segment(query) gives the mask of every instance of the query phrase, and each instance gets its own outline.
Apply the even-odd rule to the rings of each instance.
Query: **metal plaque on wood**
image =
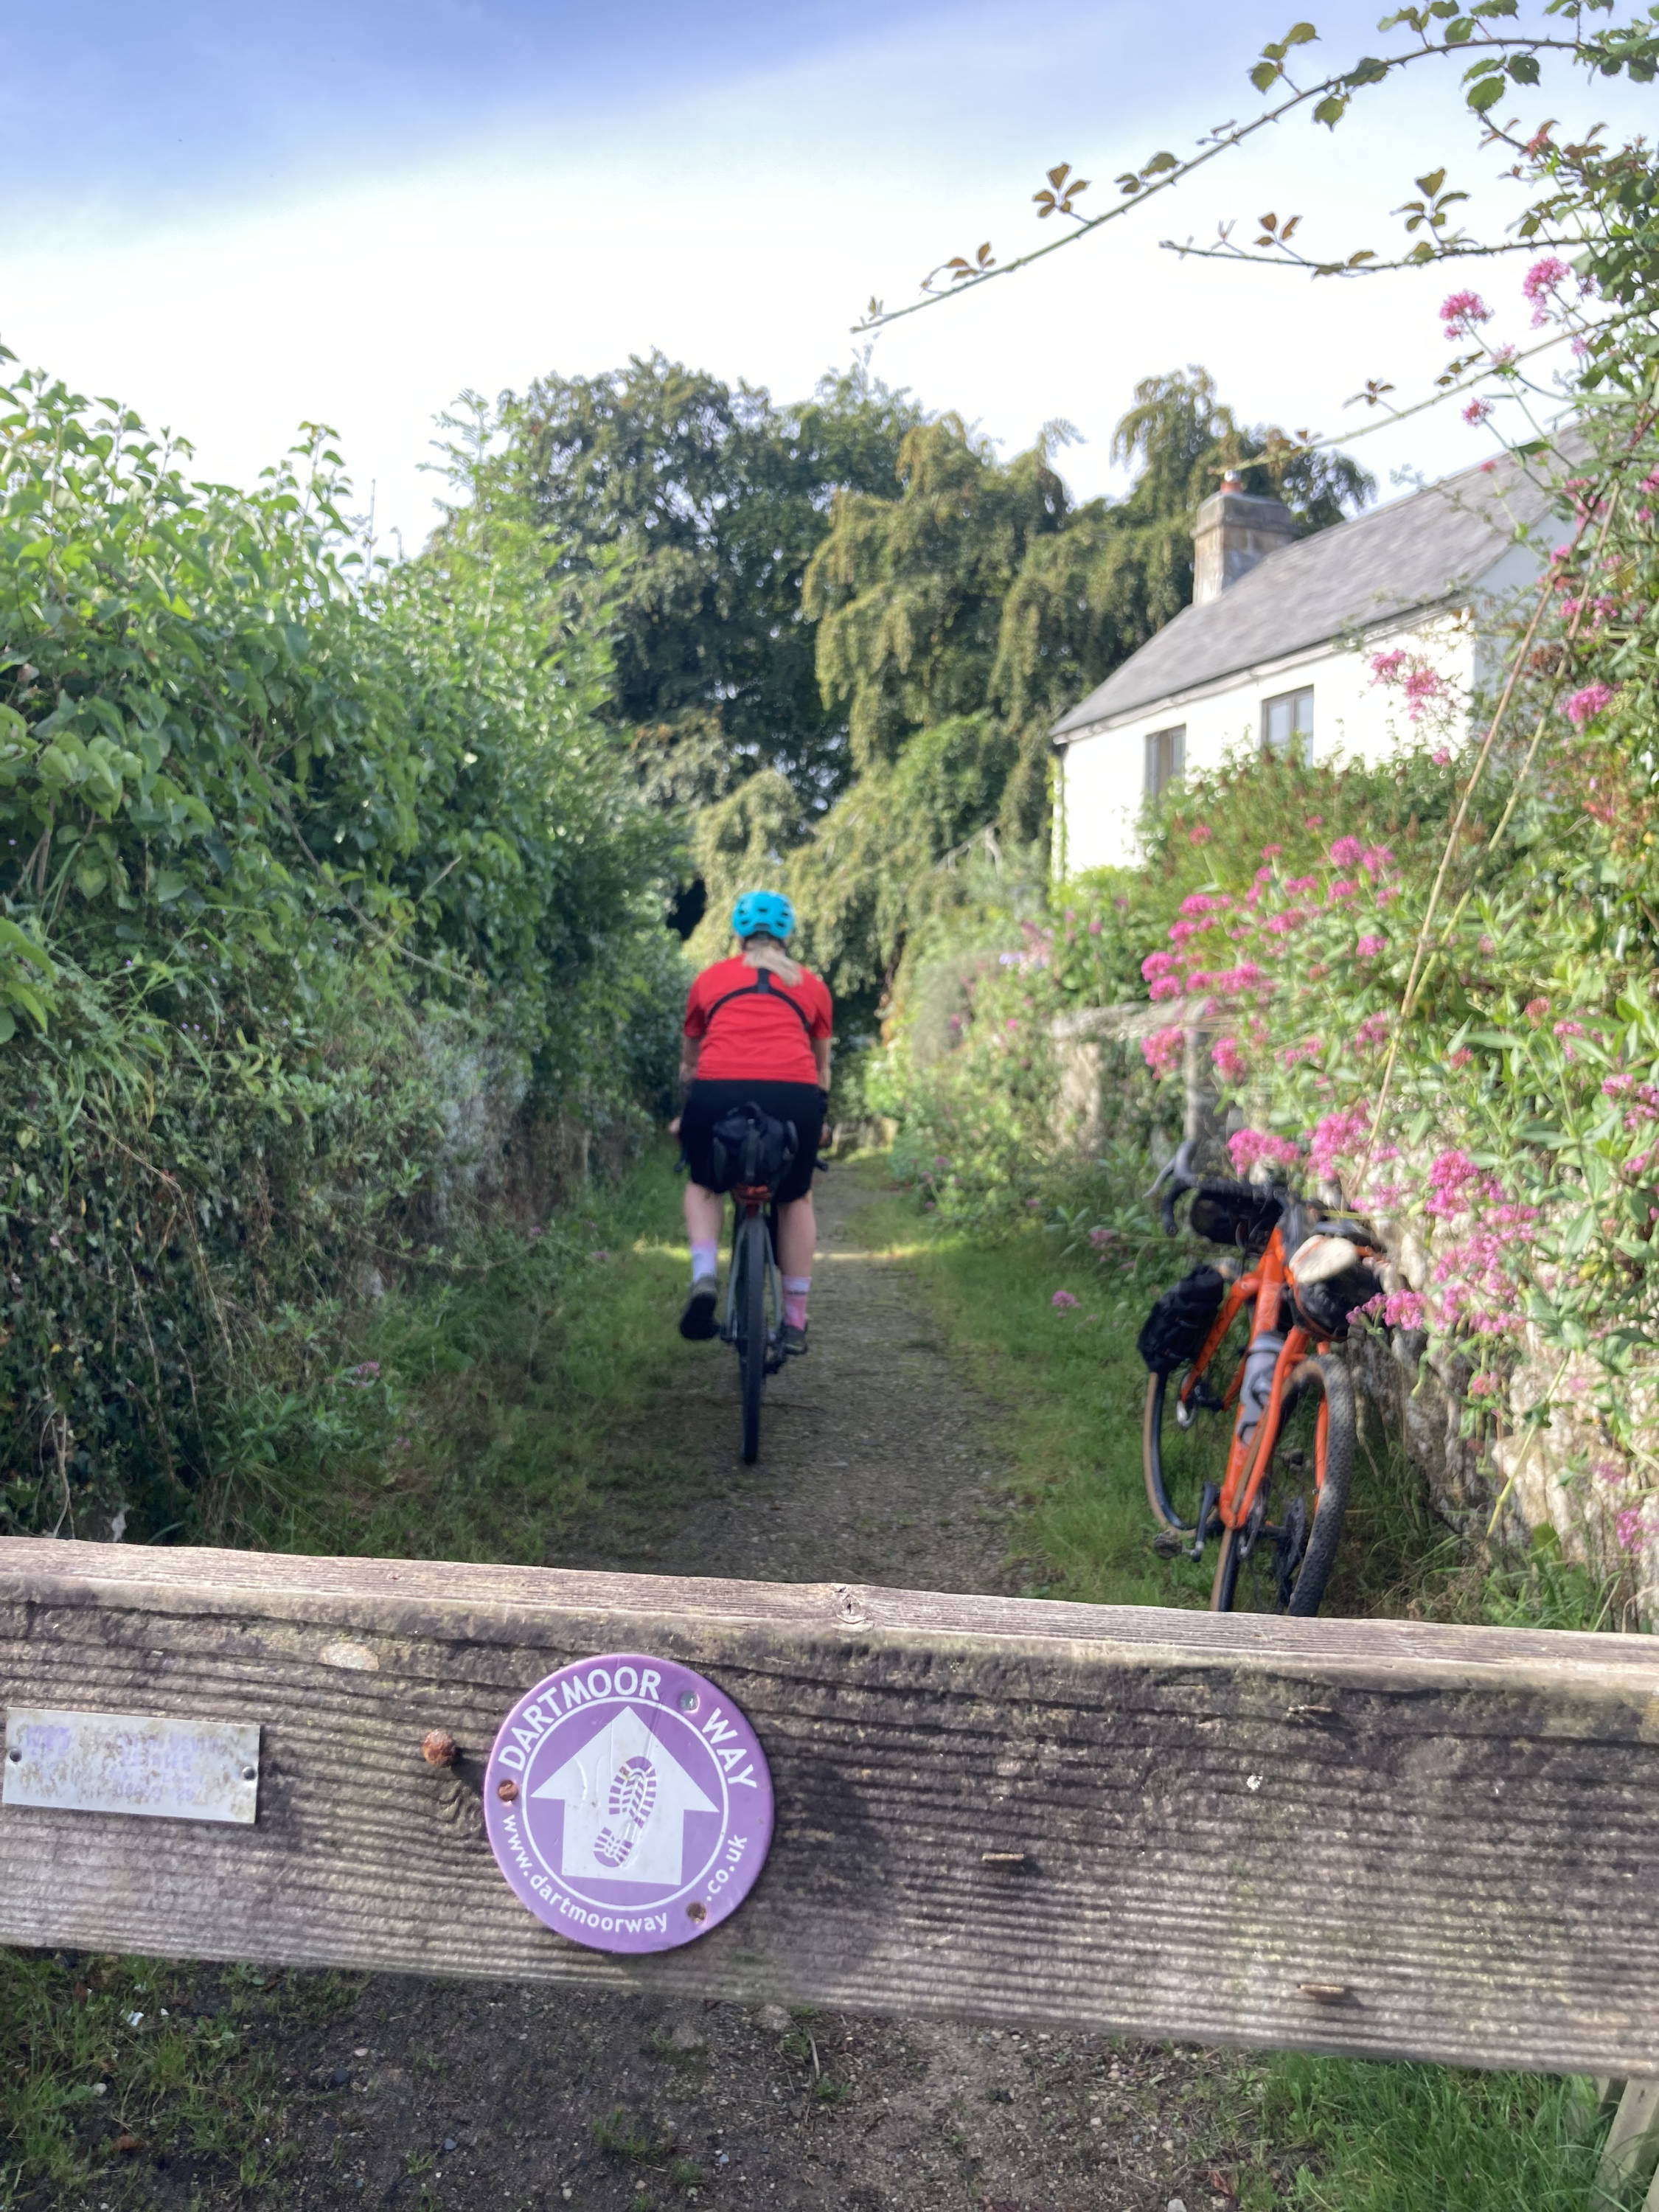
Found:
[[[258,1724],[12,1706],[7,1711],[4,1759],[0,1763],[0,1802],[6,1806],[245,1824],[256,1819],[259,1754]]]

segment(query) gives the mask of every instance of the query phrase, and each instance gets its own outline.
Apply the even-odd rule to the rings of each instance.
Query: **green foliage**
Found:
[[[675,963],[656,927],[652,887],[665,848],[598,714],[608,676],[592,611],[552,607],[528,526],[465,516],[431,557],[394,568],[368,560],[343,518],[339,459],[318,431],[251,496],[187,478],[187,449],[149,440],[134,416],[31,374],[0,400],[0,1029],[12,1076],[0,1097],[1,1523],[69,1528],[88,1514],[154,1528],[176,1522],[205,1477],[213,1408],[258,1316],[279,1300],[307,1302],[426,1236],[520,1111],[625,1121],[641,1086],[665,1081]]]
[[[1301,455],[1280,431],[1241,428],[1200,369],[1144,380],[1115,439],[1114,457],[1137,471],[1127,497],[1073,508],[1052,459],[1068,432],[1054,425],[1036,448],[1005,465],[955,416],[939,417],[911,431],[900,454],[898,496],[842,494],[805,578],[805,608],[817,621],[819,673],[827,697],[846,707],[855,781],[804,839],[789,879],[811,927],[813,952],[842,991],[886,993],[916,931],[961,900],[948,869],[979,832],[1010,850],[1046,842],[1050,725],[1055,714],[1103,678],[1190,598],[1194,514],[1228,468],[1241,469],[1249,487],[1285,497],[1304,527],[1316,527],[1370,496],[1370,479],[1345,458]]]
[[[780,771],[805,802],[819,801],[844,781],[843,717],[817,690],[812,634],[802,617],[802,574],[824,533],[831,495],[890,487],[902,440],[921,417],[918,407],[857,370],[823,380],[810,401],[780,408],[763,389],[726,384],[653,355],[596,378],[544,377],[493,410],[475,398],[469,415],[454,418],[474,506],[527,515],[553,556],[552,577],[580,586],[620,566],[606,596],[615,678],[606,714],[629,732],[638,774],[653,795],[680,805],[708,803],[758,769]]]

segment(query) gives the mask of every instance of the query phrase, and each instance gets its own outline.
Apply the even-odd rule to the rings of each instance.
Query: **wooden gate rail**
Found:
[[[11,1540],[0,1541],[0,1694],[10,1705],[254,1723],[261,1729],[258,1822],[242,1826],[0,1808],[0,1940],[182,1957],[554,1981],[1626,2077],[1659,2075],[1659,1644],[1650,1638],[1333,1620],[1309,1623],[909,1592]],[[749,1712],[772,1764],[779,1819],[770,1861],[752,1898],[726,1926],[680,1950],[628,1962],[573,1947],[526,1915],[501,1879],[482,1833],[481,1766],[507,1707],[556,1665],[610,1649],[664,1655],[708,1674]],[[427,1730],[451,1733],[461,1755],[448,1770],[422,1760]]]

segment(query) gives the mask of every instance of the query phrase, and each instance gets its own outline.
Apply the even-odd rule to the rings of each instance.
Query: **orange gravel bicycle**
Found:
[[[1139,1338],[1149,1373],[1142,1437],[1148,1500],[1163,1528],[1163,1548],[1199,1562],[1212,1538],[1218,1545],[1210,1608],[1316,1613],[1328,1584],[1348,1500],[1355,1458],[1356,1415],[1352,1382],[1336,1345],[1346,1336],[1351,1315],[1380,1291],[1375,1234],[1360,1221],[1324,1215],[1284,1188],[1194,1176],[1188,1143],[1160,1177],[1164,1231],[1174,1236],[1177,1200],[1191,1192],[1190,1231],[1230,1249],[1217,1263],[1198,1266],[1156,1303]]]

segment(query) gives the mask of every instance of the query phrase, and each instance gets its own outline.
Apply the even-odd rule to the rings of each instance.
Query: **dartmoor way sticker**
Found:
[[[768,1765],[752,1727],[728,1696],[705,1678],[672,1662],[633,1654],[607,1654],[564,1668],[538,1684],[506,1717],[487,1764],[484,1795],[488,1833],[498,1865],[517,1896],[541,1921],[576,1942],[607,1952],[641,1953],[681,1946],[720,1924],[750,1893],[768,1854],[773,1826],[773,1794]]]

